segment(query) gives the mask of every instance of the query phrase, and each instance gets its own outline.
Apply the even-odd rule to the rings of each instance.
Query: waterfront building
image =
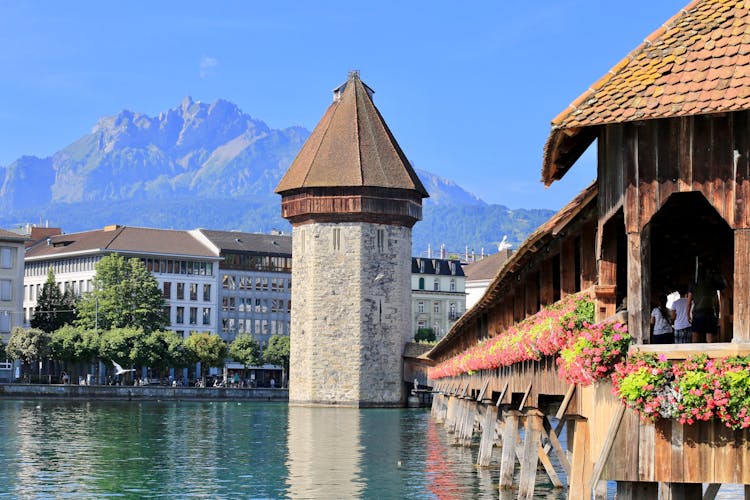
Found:
[[[16,233],[0,229],[0,346],[7,345],[12,329],[17,326],[21,326],[23,322],[22,304],[23,300],[24,245],[25,237]],[[4,351],[0,355],[0,381],[8,381],[12,379],[13,365],[5,356]]]
[[[214,254],[220,256],[216,285],[218,292],[218,301],[216,307],[219,312],[218,334],[230,344],[239,334],[250,334],[264,349],[272,335],[289,335],[291,312],[291,289],[292,237],[280,233],[266,234],[198,229],[191,232],[196,238],[210,248]],[[282,382],[282,373],[279,366],[267,365],[247,367],[247,377],[259,386],[269,386],[271,378],[280,386]],[[244,370],[246,366],[230,360],[226,365],[227,370]]]
[[[264,346],[272,335],[289,335],[291,308],[291,236],[280,234],[263,234],[200,229],[190,232],[221,258],[217,277],[219,320],[219,335],[229,343],[239,334],[250,334]]]
[[[402,377],[402,357],[404,346],[412,337],[410,316],[411,228],[421,217],[422,201],[428,194],[373,103],[373,91],[361,81],[357,72],[352,72],[345,83],[334,90],[334,100],[275,189],[281,196],[282,215],[293,225],[292,304],[290,394],[290,403],[360,406],[395,406],[403,404],[406,392]]]
[[[465,290],[466,280],[460,260],[412,257],[412,272],[411,279],[412,301],[412,334],[416,336],[420,331],[431,330],[437,339],[445,335],[452,325],[466,309],[466,294]]]
[[[23,313],[26,324],[32,319],[37,300],[51,267],[62,292],[68,290],[77,296],[92,291],[96,263],[107,255],[118,254],[126,258],[140,258],[156,279],[164,295],[169,315],[170,329],[185,337],[191,332],[218,333],[218,291],[217,280],[219,256],[197,239],[188,231],[182,231],[111,225],[102,229],[47,237],[35,243],[27,249],[23,290]]]
[[[513,250],[506,248],[494,254],[488,255],[481,259],[464,265],[463,270],[465,274],[466,304],[466,310],[471,309],[481,298],[505,262],[510,256]]]

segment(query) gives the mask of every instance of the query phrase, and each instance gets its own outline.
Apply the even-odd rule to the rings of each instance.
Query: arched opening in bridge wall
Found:
[[[644,299],[644,303],[653,306],[661,293],[668,294],[677,290],[680,284],[688,287],[695,282],[697,273],[712,268],[723,277],[727,285],[719,294],[719,309],[717,315],[719,322],[718,342],[728,342],[732,340],[732,316],[734,261],[734,235],[731,228],[700,192],[696,192],[673,193],[650,221],[643,234],[649,234],[651,254],[650,277],[650,297]]]

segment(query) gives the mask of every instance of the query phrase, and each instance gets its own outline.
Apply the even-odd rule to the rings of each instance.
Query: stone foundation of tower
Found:
[[[292,303],[289,401],[293,404],[363,406],[402,406],[405,397],[402,379],[402,357],[404,345],[410,337],[410,311],[411,229],[406,227],[358,222],[302,224],[293,228]]]

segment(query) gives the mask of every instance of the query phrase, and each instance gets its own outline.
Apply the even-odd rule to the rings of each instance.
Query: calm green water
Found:
[[[245,403],[130,402],[14,401],[1,400],[0,405],[0,498],[457,498],[497,498],[498,469],[480,470],[473,466],[476,451],[453,447],[442,426],[432,422],[426,410],[365,410],[289,407],[285,404]],[[548,490],[551,499],[563,497],[559,492]]]
[[[314,498],[443,499],[498,498],[499,467],[475,468],[476,450],[451,446],[452,437],[431,420],[427,410],[365,410],[289,407],[285,404],[247,403],[130,402],[16,401],[0,400],[0,498]],[[565,498],[565,491],[551,489],[540,474],[536,498]]]

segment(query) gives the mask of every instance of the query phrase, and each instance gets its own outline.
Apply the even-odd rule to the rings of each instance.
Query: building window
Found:
[[[198,324],[197,323],[197,307],[190,307],[189,314],[189,324],[194,325]]]
[[[424,290],[425,284],[425,279],[422,277],[420,277],[419,280],[419,290]]]
[[[13,253],[11,247],[0,247],[0,268],[4,269],[8,269],[12,268],[13,262]]]
[[[337,251],[341,249],[341,232],[340,228],[334,228],[332,232],[332,244],[333,250]]]
[[[167,300],[171,299],[171,282],[164,282],[163,285],[163,294],[164,298],[169,299]]]
[[[181,282],[177,282],[176,296],[177,300],[184,300],[185,290],[185,284]]]
[[[233,275],[224,274],[222,278],[222,288],[225,289],[230,290],[234,290],[235,288],[235,280]]]
[[[455,292],[456,290],[456,283],[454,279],[451,279],[450,282],[450,290],[451,292]]]
[[[203,315],[202,324],[205,325],[210,325],[211,313],[211,309],[209,308],[203,308]]]
[[[209,284],[204,284],[203,287],[203,301],[206,302],[210,302],[211,298],[211,285]]]
[[[3,311],[5,312],[0,313],[0,333],[9,333],[11,329],[10,326],[10,315],[8,311]]]
[[[383,252],[385,248],[385,230],[381,229],[377,229],[377,243],[378,251]]]
[[[449,319],[452,320],[456,320],[458,317],[456,304],[454,303],[450,303],[449,308]]]
[[[182,306],[176,308],[176,314],[175,323],[178,324],[184,324],[184,307],[180,307]]]
[[[423,301],[419,301],[418,304],[418,312],[420,313],[424,313],[425,311],[424,303]]]
[[[433,312],[435,313],[439,313],[440,311],[440,306],[439,302],[434,302],[433,305]]]
[[[433,283],[433,289],[434,291],[438,291],[440,290],[439,281],[438,279],[435,279]]]
[[[196,283],[191,283],[190,286],[190,300],[193,301],[197,301],[198,299],[198,284]]]
[[[8,301],[12,300],[12,280],[2,279],[0,282],[0,300],[4,301]]]

